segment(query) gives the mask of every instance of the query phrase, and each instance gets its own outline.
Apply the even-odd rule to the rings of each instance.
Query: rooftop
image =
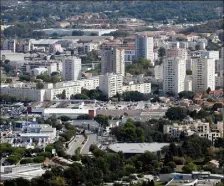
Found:
[[[114,144],[110,144],[108,148],[113,151],[116,152],[122,151],[124,153],[144,153],[145,151],[156,152],[161,150],[164,146],[168,146],[170,144],[168,143],[116,143]]]

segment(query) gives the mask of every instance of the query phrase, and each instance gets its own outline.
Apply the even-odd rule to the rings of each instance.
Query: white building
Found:
[[[3,43],[2,45],[2,49],[5,50],[9,50],[13,52],[16,52],[16,42],[18,42],[14,39],[9,39],[11,40],[6,39]]]
[[[62,72],[63,78],[65,81],[72,81],[79,80],[81,77],[81,59],[77,57],[73,56],[69,57],[68,57],[64,59],[63,64],[63,68]]]
[[[44,68],[35,68],[31,70],[31,75],[36,76],[46,73],[48,73],[48,69]]]
[[[219,51],[202,51],[201,54],[202,57],[213,58],[211,59],[219,60]]]
[[[186,60],[182,58],[165,58],[163,64],[163,89],[164,93],[168,92],[172,92],[176,94],[177,94],[182,91],[184,91],[184,85],[186,73]]]
[[[61,72],[62,70],[62,62],[58,61],[57,62],[51,61],[38,61],[34,62],[32,61],[28,61],[23,64],[23,65],[20,69],[22,72],[31,73],[33,69],[38,68],[43,68],[47,69],[49,75],[53,72]]]
[[[121,74],[123,77],[125,74],[125,70],[124,53],[124,49],[115,47],[111,47],[107,48],[103,48],[100,53],[101,53],[101,73],[103,74],[110,73]]]
[[[135,49],[125,49],[124,57],[125,65],[129,64],[133,64],[132,63],[135,59]]]
[[[130,91],[137,91],[141,93],[146,94],[151,93],[151,83],[143,83],[135,84],[134,83],[127,85],[123,86],[122,90],[123,92]]]
[[[57,52],[61,52],[59,53],[63,52],[63,48],[62,48],[61,44],[55,43],[50,45],[49,46],[49,53],[54,54]]]
[[[24,59],[25,54],[23,53],[19,53],[13,52],[9,50],[1,50],[0,53],[1,54],[0,59],[4,61],[4,60],[17,61],[23,61]]]
[[[40,143],[44,143],[46,144],[54,142],[54,141],[56,137],[56,128],[52,128],[50,125],[46,124],[40,124],[42,125],[37,124],[33,124],[26,127],[27,132],[25,133],[20,133],[20,138],[25,142],[29,142],[35,140],[36,140]]]
[[[219,74],[218,72],[215,76],[215,87],[220,88],[224,88],[224,70],[222,70],[222,72],[221,70]]]
[[[210,87],[212,91],[215,90],[215,59],[204,58],[200,57],[202,58],[193,58],[192,73],[193,82],[192,84],[193,88],[192,88],[194,92],[201,92],[205,91]]]
[[[219,60],[215,60],[215,72],[218,73],[223,70],[224,70],[224,58],[220,58]]]
[[[154,73],[155,79],[159,80],[163,80],[163,64],[159,65],[156,65],[154,68]]]
[[[184,90],[187,91],[192,91],[192,79],[190,75],[190,77],[186,76],[184,84]]]
[[[135,51],[136,59],[141,58],[145,58],[152,61],[151,62],[153,65],[154,63],[154,55],[153,51],[154,47],[153,37],[150,37],[138,35],[137,37],[136,35],[135,44]]]
[[[99,88],[108,98],[112,97],[118,93],[120,94],[122,93],[123,81],[123,76],[119,74],[108,73],[104,75],[100,75],[99,80]]]
[[[15,97],[19,100],[24,101],[27,99],[34,101],[44,101],[45,90],[43,89],[37,89],[36,90],[35,85],[30,85],[21,83],[19,84],[10,84],[10,86],[8,85],[1,85],[1,94],[4,95],[4,94],[9,95]]]

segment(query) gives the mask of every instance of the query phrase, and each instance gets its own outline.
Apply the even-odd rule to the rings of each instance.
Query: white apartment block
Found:
[[[202,51],[201,54],[202,57],[213,58],[211,59],[219,60],[219,51]]]
[[[221,133],[218,131],[212,131],[210,132],[206,132],[202,133],[204,132],[200,132],[197,134],[201,137],[207,138],[208,139],[213,142],[218,138],[222,137],[221,136]]]
[[[185,79],[184,86],[184,90],[187,91],[192,91],[192,80],[190,79]]]
[[[37,89],[36,90],[35,85],[21,84],[10,84],[10,86],[8,85],[2,85],[1,88],[1,94],[4,95],[9,95],[17,98],[18,100],[25,101],[26,99],[34,101],[44,101],[45,91],[44,89]]]
[[[222,47],[220,51],[220,58],[224,59],[224,47]]]
[[[31,73],[33,69],[40,68],[46,68],[48,71],[49,76],[52,72],[60,72],[62,70],[61,65],[62,67],[62,62],[46,61],[39,61],[35,62],[31,61],[29,62],[25,62],[21,68],[20,69],[22,72]]]
[[[168,92],[172,92],[176,94],[177,94],[182,91],[184,91],[185,87],[184,87],[186,72],[186,60],[182,58],[165,58],[163,64],[163,89],[164,93]]]
[[[219,60],[215,60],[215,72],[218,73],[223,70],[224,70],[224,58],[220,58]]]
[[[224,70],[221,71],[215,75],[215,87],[220,88],[224,88]]]
[[[149,37],[145,36],[137,35],[135,41],[135,51],[136,59],[141,58],[145,58],[152,61],[151,62],[154,66],[154,55],[153,51],[154,47],[153,37]]]
[[[55,43],[54,44],[50,44],[49,47],[49,53],[54,54],[57,52],[61,52],[59,53],[63,52],[63,48],[62,48],[61,44]]]
[[[192,77],[193,81],[192,86],[194,87],[191,89],[195,92],[201,92],[205,91],[210,87],[212,91],[215,90],[215,59],[204,58],[200,57],[202,58],[193,58],[192,73]]]
[[[125,63],[124,56],[125,52],[124,49],[115,47],[110,47],[108,48],[104,48],[100,51],[101,55],[101,73],[103,74],[110,73],[121,74],[123,77],[125,74]]]
[[[63,61],[63,66],[62,73],[64,81],[72,81],[79,80],[81,77],[81,59],[75,56],[70,56],[72,57],[66,57]]]
[[[134,50],[129,49],[125,49],[124,58],[125,65],[129,64],[133,64],[132,63],[135,59],[135,50],[133,49]]]
[[[123,92],[130,91],[137,91],[144,94],[148,94],[151,93],[151,83],[140,83],[138,84],[132,84],[123,86],[122,90]]]
[[[156,65],[154,68],[154,73],[155,79],[159,80],[163,80],[163,64],[159,65]]]
[[[124,91],[122,91],[123,83],[123,76],[119,74],[107,73],[107,74],[99,76],[99,88],[108,98],[112,97],[118,93],[120,94]]]
[[[176,123],[172,124],[174,125],[164,125],[163,128],[163,133],[165,134],[169,134],[176,137],[179,137],[181,133],[186,131],[190,130],[190,127],[192,126],[188,125],[179,125]]]
[[[30,74],[34,76],[37,76],[43,74],[48,74],[48,69],[46,68],[35,68],[33,69],[32,69]]]

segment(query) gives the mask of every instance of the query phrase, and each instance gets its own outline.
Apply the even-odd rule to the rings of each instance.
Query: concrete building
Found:
[[[9,50],[13,52],[16,52],[16,46],[17,40],[13,39],[7,39],[3,42],[2,47],[2,49],[5,50]]]
[[[145,36],[137,35],[135,41],[135,51],[136,59],[141,58],[145,58],[152,61],[151,62],[153,65],[154,63],[154,55],[153,51],[154,47],[153,37],[149,37]]]
[[[129,91],[137,91],[144,94],[148,94],[151,93],[151,83],[142,83],[134,84],[133,82],[128,85],[124,85],[122,88],[123,93],[124,92]]]
[[[20,83],[18,84],[10,84],[1,85],[1,94],[4,95],[4,94],[9,95],[15,97],[20,100],[23,101],[25,101],[27,99],[34,101],[44,101],[45,91],[44,89],[36,89],[35,86],[37,85],[30,84],[26,84]]]
[[[103,48],[100,53],[101,53],[101,73],[103,74],[110,73],[121,74],[123,77],[125,74],[125,70],[124,53],[124,49],[116,47],[106,47],[108,48]]]
[[[53,72],[61,72],[62,70],[62,62],[58,61],[52,61],[49,60],[45,61],[38,61],[34,62],[32,61],[28,61],[23,64],[20,69],[22,72],[31,73],[32,69],[39,68],[43,68],[47,69],[49,75]]]
[[[156,65],[154,68],[154,75],[156,80],[163,80],[163,64],[159,65]]]
[[[168,48],[170,49],[166,49],[166,57],[169,58],[175,57],[178,58],[182,58],[186,60],[187,58],[187,50],[184,48]]]
[[[122,91],[123,83],[123,76],[119,74],[107,73],[107,74],[99,76],[99,88],[108,98],[112,97],[118,93],[120,94],[124,91]]]
[[[46,73],[48,73],[48,69],[44,68],[35,68],[31,70],[31,75],[36,76]]]
[[[172,92],[176,94],[177,94],[182,91],[184,91],[184,85],[186,74],[186,60],[182,58],[165,58],[163,64],[163,89],[164,93],[168,92]]]
[[[72,81],[79,80],[81,77],[81,59],[77,57],[73,56],[69,57],[66,57],[63,62],[63,67],[62,71],[63,79],[66,81]]]
[[[125,49],[124,57],[125,65],[129,64],[133,64],[132,63],[135,59],[136,58],[135,53],[135,49]]]
[[[193,86],[192,90],[195,92],[201,92],[206,91],[210,86],[211,91],[215,90],[215,59],[204,58],[200,57],[201,58],[193,58],[192,73],[192,77],[193,81],[192,86]]]
[[[222,88],[223,90],[224,86],[224,70],[223,70],[221,71],[219,72],[221,73],[217,73],[215,77],[215,87],[218,88]]]
[[[17,61],[23,61],[24,59],[25,54],[21,53],[11,52],[13,51],[7,50],[1,50],[0,53],[1,54],[0,59],[4,61],[4,60]]]
[[[211,59],[219,60],[219,51],[202,51],[201,54],[202,57],[213,58]]]

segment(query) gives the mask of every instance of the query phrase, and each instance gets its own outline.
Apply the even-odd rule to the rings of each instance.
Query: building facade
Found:
[[[81,77],[81,59],[77,57],[73,56],[69,57],[68,57],[64,59],[63,64],[62,72],[63,78],[66,81],[72,81],[79,80]]]
[[[200,58],[195,58],[193,59],[192,70],[192,80],[193,78],[192,88],[194,92],[201,92],[206,91],[210,86],[211,91],[215,90],[215,59],[211,59],[203,57],[198,57]]]

